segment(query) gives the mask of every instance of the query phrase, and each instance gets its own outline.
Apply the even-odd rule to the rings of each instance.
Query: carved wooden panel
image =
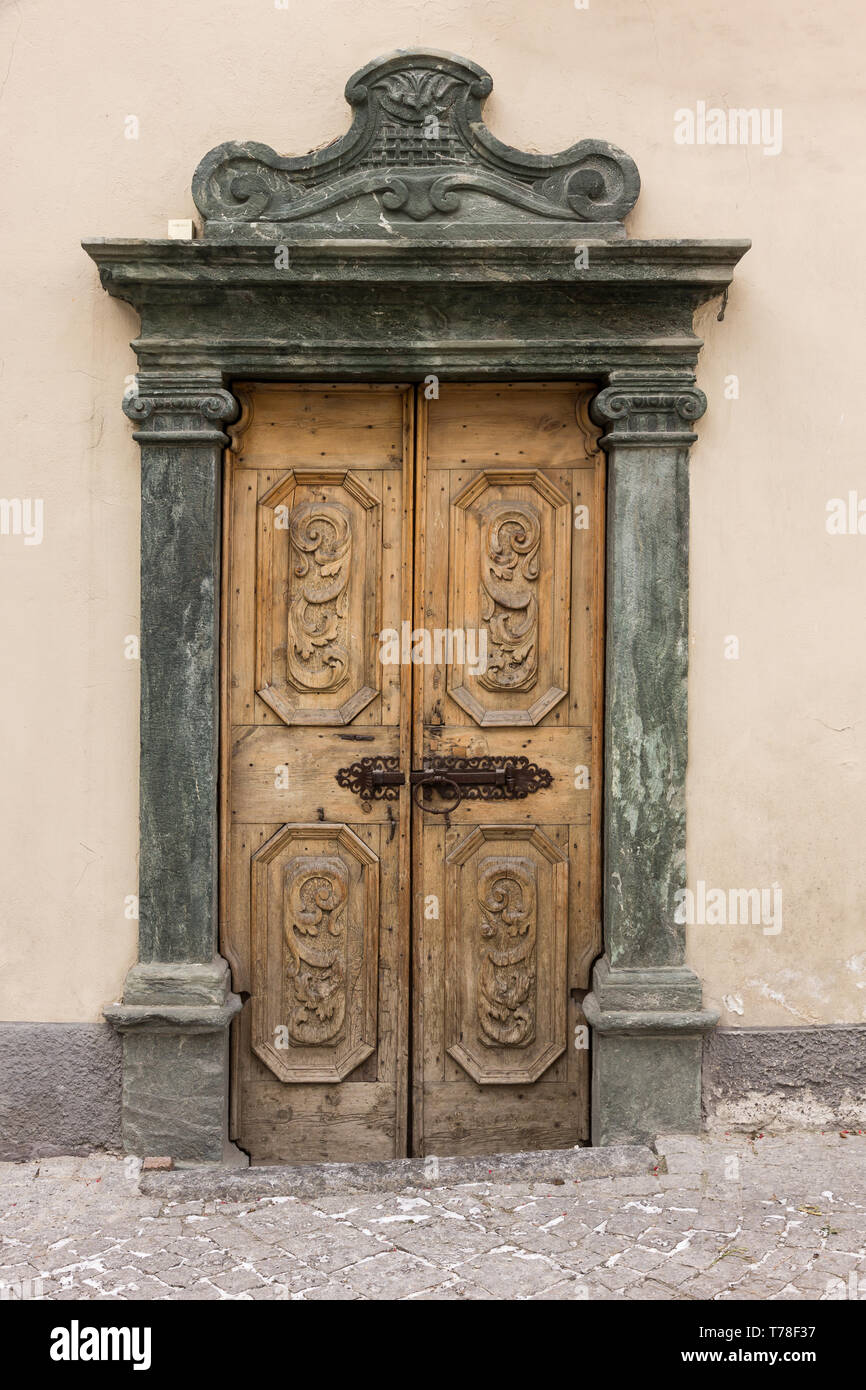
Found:
[[[380,624],[381,517],[379,501],[353,473],[335,470],[310,471],[289,470],[258,503],[257,586],[257,693],[286,724],[329,725],[350,723],[379,693],[381,668],[376,659],[376,637]]]
[[[570,559],[571,503],[567,497],[537,469],[486,469],[475,475],[454,499],[451,512],[449,628],[466,633],[466,649],[478,659],[455,661],[448,671],[447,692],[480,726],[536,724],[567,695],[571,588]]]
[[[529,1083],[535,1081],[566,1048],[566,975],[568,860],[558,847],[536,826],[478,826],[447,855],[446,990],[447,1053],[479,1084]]]
[[[315,823],[286,825],[252,857],[253,1048],[280,1080],[300,1082],[340,1081],[376,1049],[379,868],[377,856],[345,825]]]

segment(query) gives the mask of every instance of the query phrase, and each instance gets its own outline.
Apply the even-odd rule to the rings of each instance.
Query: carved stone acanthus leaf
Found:
[[[423,225],[423,234],[472,235],[480,225],[496,223],[500,234],[572,230],[573,234],[606,238],[625,235],[621,220],[633,208],[641,183],[631,157],[607,142],[587,139],[554,156],[528,154],[507,146],[488,131],[481,118],[482,103],[492,90],[492,79],[479,65],[447,53],[408,49],[374,61],[349,78],[345,95],[355,114],[349,132],[324,148],[301,157],[283,157],[259,143],[229,142],[214,149],[199,163],[192,189],[209,237],[278,237],[280,228],[295,235],[388,236]]]

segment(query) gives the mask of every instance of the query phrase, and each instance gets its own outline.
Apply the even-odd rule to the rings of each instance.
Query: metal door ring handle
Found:
[[[423,811],[434,814],[447,814],[456,809],[462,799],[462,792],[460,786],[451,778],[438,772],[431,772],[430,774],[415,781],[412,787],[412,798],[418,808]],[[428,787],[442,788],[444,785],[453,788],[454,803],[443,807],[430,805],[418,797],[419,790]]]

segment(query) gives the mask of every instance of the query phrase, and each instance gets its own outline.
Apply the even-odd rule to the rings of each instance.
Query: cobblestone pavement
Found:
[[[490,1182],[408,1191],[332,1194],[313,1200],[273,1196],[245,1202],[163,1201],[137,1191],[137,1161],[100,1157],[0,1165],[0,1281],[2,1293],[65,1300],[190,1299],[483,1299],[701,1300],[866,1298],[866,1133],[746,1136],[659,1140],[659,1175],[513,1184]]]

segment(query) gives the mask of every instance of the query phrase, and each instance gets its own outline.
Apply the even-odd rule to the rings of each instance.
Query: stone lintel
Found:
[[[458,281],[494,287],[523,282],[552,281],[580,292],[580,287],[615,290],[618,285],[645,286],[659,302],[677,290],[692,290],[698,303],[721,293],[731,282],[736,264],[751,246],[747,240],[597,240],[572,232],[555,240],[526,237],[518,242],[500,242],[487,236],[457,243],[409,239],[397,235],[384,242],[370,240],[296,239],[289,232],[278,239],[287,247],[288,265],[277,268],[274,242],[196,241],[90,238],[81,245],[99,267],[104,289],[139,306],[149,293],[172,291],[214,297],[227,288],[251,289],[319,282],[433,283]],[[586,247],[586,265],[575,265],[577,247]]]

